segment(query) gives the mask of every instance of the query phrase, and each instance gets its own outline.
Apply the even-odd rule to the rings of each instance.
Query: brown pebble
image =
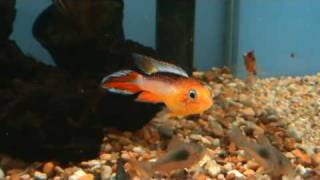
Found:
[[[110,160],[112,157],[112,155],[108,153],[104,153],[100,155],[100,159],[103,160]]]
[[[77,179],[79,180],[94,180],[95,179],[93,174],[87,174],[83,176],[79,178]]]
[[[314,154],[311,156],[312,160],[313,163],[317,165],[320,165],[320,153],[315,153],[317,154]]]
[[[200,175],[197,175],[196,179],[199,180],[206,180],[211,179],[209,177],[203,174],[198,174]]]
[[[293,154],[301,160],[304,164],[309,165],[312,163],[311,157],[306,153],[301,151],[300,149],[296,149],[292,151]]]
[[[226,179],[227,180],[235,180],[236,178],[235,174],[233,173],[229,173],[231,174],[227,174]]]
[[[244,175],[248,177],[251,177],[255,175],[255,171],[251,169],[247,169],[247,170],[243,172]]]
[[[49,176],[49,177],[53,175],[54,168],[54,164],[52,162],[48,162],[44,164],[43,168],[43,172]]]
[[[247,167],[248,169],[257,170],[259,166],[259,164],[257,162],[250,160],[247,162]]]

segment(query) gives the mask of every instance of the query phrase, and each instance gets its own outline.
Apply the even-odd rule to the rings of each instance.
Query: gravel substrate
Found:
[[[264,169],[263,165],[248,155],[246,151],[238,147],[228,138],[227,133],[233,125],[239,127],[243,133],[254,142],[257,133],[263,133],[275,148],[279,150],[291,163],[294,173],[294,177],[289,177],[285,174],[281,177],[273,177],[273,179],[320,179],[320,86],[320,75],[299,77],[287,77],[260,79],[252,79],[244,81],[232,77],[229,69],[214,69],[204,73],[195,71],[194,76],[203,80],[212,88],[215,103],[211,109],[199,116],[184,118],[170,118],[166,116],[166,109],[162,112],[141,130],[134,132],[121,132],[109,129],[105,136],[99,158],[76,164],[62,165],[57,162],[48,162],[28,164],[1,155],[0,179],[52,179],[56,180],[63,179],[77,180],[106,179],[140,179],[138,168],[131,163],[127,163],[129,159],[138,161],[153,162],[162,157],[166,152],[166,148],[171,139],[177,138],[187,143],[197,143],[204,148],[205,152],[199,161],[188,165],[182,169],[178,169],[163,173],[153,172],[153,179],[197,179],[202,180],[213,179],[226,180],[239,179],[271,179],[269,169]],[[272,169],[281,173],[281,164],[278,169]]]

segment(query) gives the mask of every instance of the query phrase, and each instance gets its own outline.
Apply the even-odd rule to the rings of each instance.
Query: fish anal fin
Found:
[[[150,92],[145,91],[145,92],[140,93],[136,99],[136,101],[142,102],[155,103],[161,103],[162,101],[158,96]]]

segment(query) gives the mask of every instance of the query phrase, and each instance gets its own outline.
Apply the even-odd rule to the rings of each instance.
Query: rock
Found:
[[[85,175],[80,177],[76,180],[94,180],[95,178],[93,174],[87,174]]]
[[[20,176],[20,180],[28,180],[32,177],[28,174],[25,174]]]
[[[317,153],[312,155],[311,158],[313,163],[317,165],[320,165],[320,152]]]
[[[98,168],[102,167],[101,166],[101,162],[97,160],[91,160],[89,161],[85,161],[81,163],[82,166],[89,167],[93,169]]]
[[[112,155],[108,153],[104,153],[100,155],[100,159],[103,160],[111,160],[112,156]]]
[[[246,165],[247,165],[247,167],[248,169],[257,170],[260,165],[256,162],[255,161],[249,160]]]
[[[304,135],[302,131],[298,131],[294,126],[290,125],[288,128],[288,133],[297,141],[301,141],[303,136]]]
[[[86,175],[86,173],[81,169],[80,169],[78,170],[77,171],[73,173],[73,175],[69,177],[69,180],[80,180],[78,179]]]
[[[219,174],[217,177],[218,180],[225,180],[225,178],[223,174]]]
[[[132,149],[132,150],[137,153],[141,154],[145,153],[145,149],[144,151],[143,147],[139,146],[135,147]]]
[[[236,178],[235,174],[233,173],[228,173],[226,177],[226,180],[235,180]]]
[[[305,167],[303,165],[299,164],[298,166],[297,164],[296,171],[299,175],[304,175],[307,171]]]
[[[248,177],[253,177],[255,175],[255,171],[251,169],[248,169],[244,171],[243,174]]]
[[[209,116],[208,119],[210,126],[210,131],[211,129],[210,133],[212,133],[216,136],[221,137],[224,135],[224,130],[220,124],[218,123],[216,119],[215,119],[211,116]]]
[[[216,177],[221,171],[221,167],[220,165],[215,162],[217,161],[212,160],[210,161],[208,161],[205,166],[205,168],[208,173],[211,177]]]
[[[228,172],[227,175],[232,174],[234,174],[235,179],[238,180],[245,180],[246,178],[242,173],[237,170],[232,170]]]
[[[102,180],[106,180],[110,179],[110,178],[112,174],[112,168],[109,166],[103,166],[101,170],[101,178]]]
[[[245,116],[251,116],[249,117],[255,116],[255,112],[254,111],[251,107],[246,107],[248,108],[241,109],[240,112]]]
[[[38,180],[46,180],[47,178],[47,174],[37,171],[34,173],[34,174],[35,179]]]
[[[311,157],[307,154],[303,152],[299,149],[296,149],[292,151],[293,154],[301,160],[304,164],[309,165],[312,163]]]
[[[223,166],[226,171],[230,171],[234,168],[234,164],[229,162],[227,163]]]

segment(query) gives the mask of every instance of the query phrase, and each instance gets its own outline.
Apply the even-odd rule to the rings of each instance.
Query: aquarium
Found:
[[[0,179],[54,179],[87,180],[100,179],[104,180],[149,179],[201,179],[320,179],[320,72],[320,52],[316,43],[320,41],[319,10],[320,2],[308,0],[272,0],[266,1],[244,0],[51,0],[27,1],[23,0],[1,0],[0,6]]]

